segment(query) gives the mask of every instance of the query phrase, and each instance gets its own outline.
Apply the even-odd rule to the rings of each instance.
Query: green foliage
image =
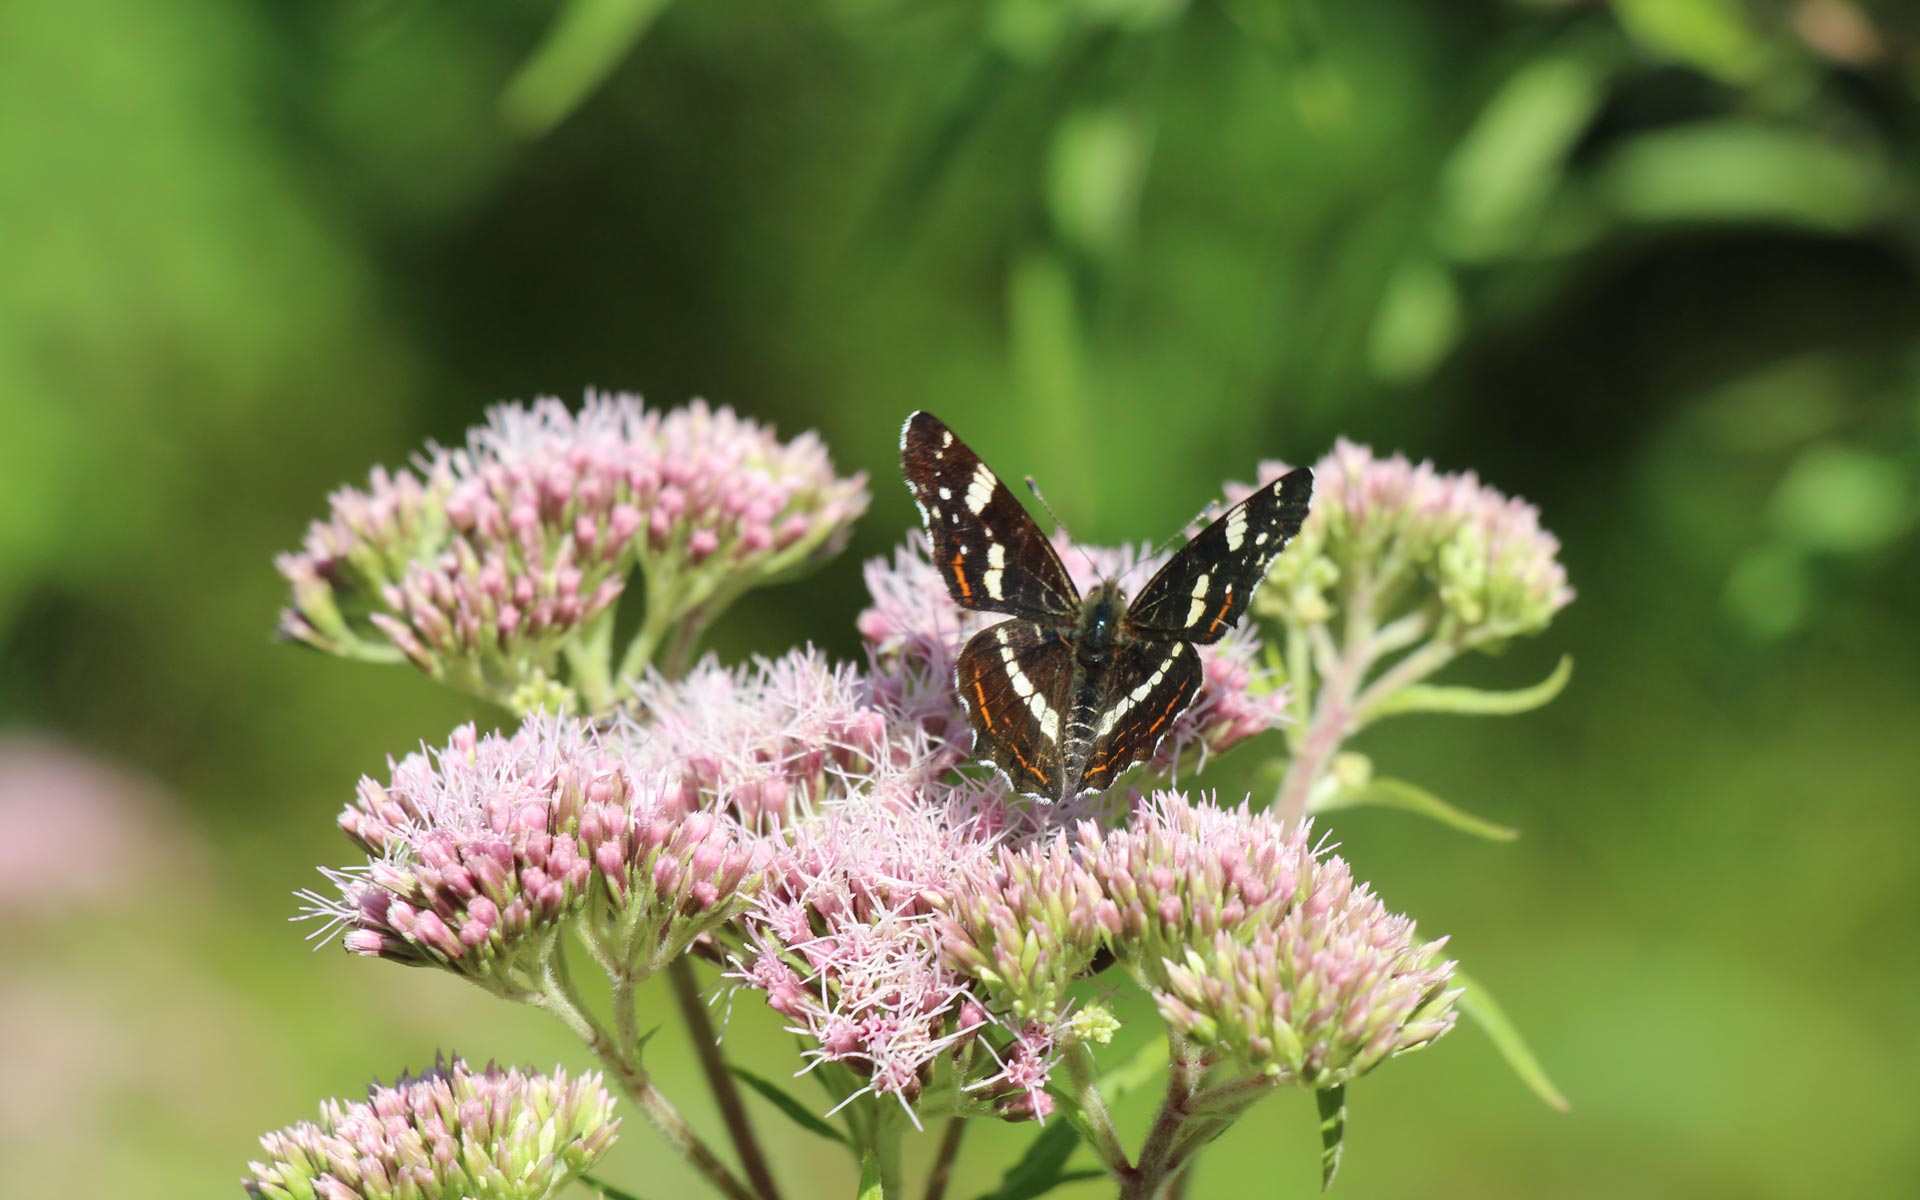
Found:
[[[1066,1165],[1081,1144],[1080,1136],[1070,1124],[1061,1121],[1050,1124],[1032,1138],[1020,1159],[1006,1171],[997,1188],[980,1196],[978,1200],[1032,1200],[1070,1182],[1104,1176],[1105,1172],[1097,1169],[1066,1170]]]
[[[785,1116],[801,1128],[820,1137],[844,1146],[848,1144],[846,1136],[818,1116],[815,1110],[797,1099],[774,1083],[737,1065],[731,1065],[728,1069],[732,1075],[772,1104]]]
[[[1439,685],[1414,685],[1395,692],[1367,714],[1372,718],[1411,712],[1446,713],[1465,715],[1518,715],[1541,707],[1557,697],[1572,677],[1572,659],[1570,655],[1563,655],[1551,673],[1539,683],[1521,689],[1501,690]]]
[[[1371,805],[1399,809],[1421,815],[1464,833],[1494,841],[1513,841],[1521,835],[1518,830],[1483,819],[1449,804],[1425,789],[1403,780],[1381,777],[1371,777],[1360,783],[1340,788],[1323,801],[1313,805],[1311,811],[1318,813]]]
[[[1314,1094],[1320,1121],[1321,1157],[1321,1186],[1323,1191],[1330,1188],[1339,1170],[1343,1153],[1347,1122],[1347,1101],[1345,1084],[1316,1090]]]
[[[579,1178],[582,1184],[596,1192],[605,1200],[643,1200],[637,1194],[615,1186],[590,1174],[582,1174]]]
[[[1564,1112],[1570,1110],[1570,1103],[1554,1084],[1508,1015],[1482,984],[1462,973],[1456,973],[1455,982],[1464,989],[1458,1004],[1459,1010],[1470,1020],[1482,1028],[1511,1069],[1534,1094],[1549,1106]]]

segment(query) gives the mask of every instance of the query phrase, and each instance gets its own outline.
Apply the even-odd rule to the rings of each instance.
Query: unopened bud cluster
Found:
[[[259,1200],[546,1200],[599,1160],[614,1141],[620,1122],[612,1116],[613,1101],[596,1074],[571,1079],[558,1068],[549,1075],[502,1069],[491,1064],[479,1072],[457,1059],[388,1086],[373,1085],[365,1101],[323,1103],[318,1122],[302,1122],[262,1136],[263,1159],[250,1163],[244,1190]]]
[[[1429,462],[1413,463],[1400,454],[1380,458],[1371,449],[1342,439],[1314,468],[1315,494],[1311,512],[1294,544],[1277,559],[1255,609],[1296,626],[1326,622],[1335,610],[1337,589],[1346,603],[1365,602],[1383,617],[1433,601],[1442,608],[1455,639],[1463,645],[1487,644],[1540,631],[1573,597],[1555,538],[1541,527],[1537,508],[1482,484],[1474,472],[1442,473]],[[1261,463],[1258,482],[1275,480],[1289,469],[1282,462]],[[1229,488],[1230,499],[1252,489]]]
[[[534,716],[510,736],[477,737],[471,725],[458,731],[445,750],[412,755],[394,766],[388,784],[363,779],[357,799],[340,815],[341,828],[371,856],[364,869],[336,873],[337,895],[310,894],[311,913],[345,929],[344,944],[352,952],[452,970],[505,995],[525,997],[540,989],[562,925],[577,918],[601,957],[631,976],[644,976],[741,911],[767,853],[727,818],[692,807],[686,795],[603,747],[597,735],[571,719]]]
[[[561,649],[614,606],[636,566],[648,580],[646,636],[656,638],[694,613],[708,621],[741,591],[776,579],[837,548],[868,501],[863,477],[839,478],[818,438],[809,434],[783,444],[764,426],[699,403],[660,414],[631,396],[590,395],[578,414],[554,399],[495,407],[460,449],[431,448],[414,470],[376,471],[365,491],[344,488],[331,497],[329,517],[311,527],[302,550],[277,561],[294,594],[281,621],[283,634],[330,652],[376,658],[402,655],[434,677],[495,700],[534,695],[559,672]]]
[[[975,981],[996,1011],[1046,1019],[1062,1011],[1065,989],[1103,950],[1111,952],[1154,996],[1163,1018],[1189,1040],[1233,1059],[1249,1072],[1322,1087],[1346,1082],[1392,1055],[1421,1047],[1451,1028],[1456,991],[1447,990],[1453,964],[1439,960],[1443,941],[1421,943],[1411,920],[1389,913],[1337,857],[1320,858],[1310,849],[1305,827],[1289,831],[1268,814],[1196,803],[1176,793],[1160,793],[1138,805],[1126,826],[1108,831],[1083,822],[1074,835],[1022,850],[1001,849],[991,869],[977,875],[948,908],[942,924],[945,958]]]

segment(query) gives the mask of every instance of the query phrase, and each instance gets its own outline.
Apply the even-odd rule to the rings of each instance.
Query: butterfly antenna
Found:
[[[1134,563],[1127,573],[1129,574],[1164,554],[1172,547],[1182,544],[1192,536],[1188,531],[1194,525],[1205,525],[1211,522],[1221,508],[1220,500],[1211,500],[1189,521],[1154,547],[1150,553]]]
[[[1067,536],[1069,541],[1080,554],[1093,575],[1099,575],[1098,568],[1089,555],[1081,548],[1046,499],[1033,476],[1029,475],[1025,477],[1026,486],[1053,522],[1057,530]]]

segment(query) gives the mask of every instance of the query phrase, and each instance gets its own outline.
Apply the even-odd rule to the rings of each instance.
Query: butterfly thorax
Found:
[[[1110,661],[1119,640],[1120,625],[1127,607],[1125,594],[1114,580],[1104,580],[1084,598],[1077,627],[1076,660],[1083,670],[1092,671],[1105,667]]]

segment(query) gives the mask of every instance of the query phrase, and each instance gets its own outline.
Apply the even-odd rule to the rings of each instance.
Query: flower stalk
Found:
[[[1109,1172],[1118,1179],[1126,1180],[1134,1169],[1128,1157],[1097,1084],[1095,1066],[1090,1049],[1085,1042],[1075,1042],[1067,1048],[1063,1061],[1081,1118],[1090,1143]]]
[[[678,1007],[733,1144],[748,1178],[762,1200],[779,1200],[780,1194],[741,1097],[719,1051],[717,1035],[709,1018],[689,959],[682,957],[672,962],[666,969]]]
[[[656,1086],[642,1064],[639,1044],[623,1045],[594,1018],[573,985],[563,955],[556,955],[545,987],[535,1002],[579,1037],[623,1092],[645,1113],[655,1130],[728,1200],[758,1200],[755,1192],[740,1181],[688,1124],[678,1110]]]

